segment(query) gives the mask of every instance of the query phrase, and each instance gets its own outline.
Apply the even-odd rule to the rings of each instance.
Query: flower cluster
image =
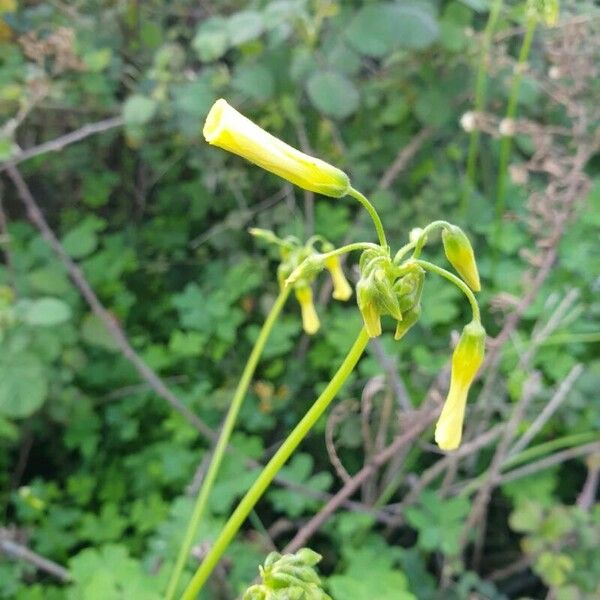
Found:
[[[327,269],[332,279],[333,289],[332,295],[336,300],[345,301],[351,297],[352,289],[345,276],[338,256],[326,254],[333,250],[333,245],[321,236],[313,236],[304,244],[291,235],[282,240],[269,230],[250,228],[251,234],[279,247],[280,259],[277,275],[280,286],[293,285],[294,292],[301,309],[302,322],[304,331],[311,336],[320,329],[320,321],[313,300],[313,293],[311,285],[317,275],[323,268]],[[290,276],[295,273],[301,264],[304,269],[290,282]],[[316,243],[321,245],[320,252],[315,249]]]
[[[330,596],[322,590],[320,579],[314,568],[321,559],[321,555],[308,548],[302,548],[294,554],[282,555],[274,551],[268,555],[263,566],[259,566],[262,584],[252,586],[244,593],[243,600],[291,600],[295,599],[318,600],[332,600]]]
[[[480,321],[479,309],[473,292],[478,292],[481,286],[473,248],[466,234],[458,227],[445,221],[435,221],[424,228],[411,230],[409,242],[392,257],[379,216],[369,201],[351,186],[348,176],[336,167],[298,151],[265,131],[234,109],[223,99],[216,101],[206,120],[204,134],[208,142],[234,153],[310,191],[337,198],[348,194],[360,201],[372,217],[379,239],[379,244],[360,242],[337,248],[317,235],[304,244],[294,238],[280,239],[271,232],[255,229],[250,232],[279,245],[281,258],[277,276],[281,286],[292,286],[301,308],[303,326],[306,333],[313,334],[321,327],[314,304],[311,284],[321,270],[328,269],[333,283],[333,297],[339,300],[348,300],[353,293],[340,265],[340,255],[356,250],[362,251],[359,263],[360,278],[356,286],[357,302],[368,336],[374,338],[382,334],[382,317],[390,316],[396,321],[395,340],[401,339],[419,319],[426,272],[431,272],[447,279],[463,292],[471,304],[473,319],[464,329],[453,355],[450,390],[436,427],[435,439],[441,449],[450,450],[457,448],[461,440],[466,401],[469,389],[484,359],[485,331]],[[441,229],[441,237],[446,257],[458,276],[419,257],[431,234]]]

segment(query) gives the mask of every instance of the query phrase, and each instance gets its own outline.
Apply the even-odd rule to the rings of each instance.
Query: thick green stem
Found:
[[[348,194],[358,200],[368,212],[372,219],[377,233],[380,245],[384,248],[387,248],[387,242],[383,226],[380,218],[376,210],[369,200],[360,192],[354,188],[351,187]]]
[[[251,511],[260,499],[276,475],[327,408],[358,362],[369,340],[364,327],[343,362],[325,389],[265,467],[232,514],[222,530],[214,544],[196,572],[182,596],[180,600],[194,600],[223,554]]]
[[[489,52],[497,21],[503,5],[503,0],[496,0],[491,8],[486,26],[484,30],[479,64],[476,78],[475,91],[474,110],[476,114],[485,111],[487,88],[487,66],[489,58]],[[470,193],[475,186],[477,158],[478,157],[480,133],[475,126],[470,133],[469,145],[467,159],[467,168],[465,185],[462,196],[460,210],[463,217],[465,216],[468,210]]]
[[[508,173],[508,169],[512,146],[513,134],[502,136],[500,144],[497,187],[496,194],[494,246],[496,252],[500,237],[502,220],[505,208],[506,185]],[[515,118],[518,105],[518,98],[523,75],[524,66],[528,58],[537,23],[537,17],[530,17],[527,23],[527,27],[524,39],[519,54],[514,76],[511,87],[507,110],[505,119],[510,122]]]
[[[414,259],[414,262],[426,270],[428,270],[448,280],[460,289],[467,298],[471,306],[474,320],[481,322],[480,311],[476,298],[470,288],[458,277],[445,269],[427,261]]]
[[[175,595],[179,581],[204,512],[215,480],[232,433],[236,420],[257,365],[271,331],[291,291],[291,287],[286,287],[281,290],[268,314],[246,364],[236,389],[213,453],[212,458],[196,500],[194,507],[167,589],[165,600],[171,600]]]

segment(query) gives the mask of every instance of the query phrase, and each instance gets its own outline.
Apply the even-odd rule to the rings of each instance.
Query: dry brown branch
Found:
[[[568,460],[589,454],[600,452],[600,442],[592,442],[587,444],[570,448],[556,453],[550,456],[505,473],[497,479],[496,485],[499,485],[510,482],[562,463]]]
[[[205,437],[210,440],[216,440],[216,433],[177,398],[173,392],[166,386],[162,380],[142,359],[133,348],[118,322],[109,311],[105,308],[88,282],[83,272],[67,253],[45,219],[28,186],[15,166],[10,163],[7,167],[8,175],[16,187],[18,194],[26,209],[29,218],[66,268],[72,280],[92,310],[101,320],[117,344],[123,355],[134,367],[142,379],[148,383],[158,396],[162,398],[175,410],[181,415]]]
[[[576,381],[583,371],[583,366],[580,364],[576,364],[558,387],[551,399],[545,405],[532,424],[519,440],[513,446],[508,453],[508,457],[516,455],[528,446],[528,445],[551,417],[566,398]]]
[[[418,132],[405,147],[400,150],[392,163],[382,176],[378,184],[378,188],[382,190],[386,190],[390,188],[392,184],[401,172],[406,168],[408,164],[424,144],[433,134],[433,128],[429,127],[425,127]]]
[[[461,535],[461,546],[464,546],[469,536],[479,523],[485,524],[485,519],[492,492],[498,482],[502,466],[505,460],[511,443],[528,405],[539,389],[539,373],[534,371],[524,383],[520,399],[515,405],[509,420],[504,427],[504,431],[482,483],[473,501],[472,506]],[[477,569],[481,554],[483,542],[483,534],[484,528],[483,525],[476,540],[474,558],[474,568]]]
[[[325,506],[300,529],[283,551],[285,553],[294,552],[304,545],[307,541],[329,518],[342,504],[346,500],[352,496],[363,483],[404,447],[411,442],[435,421],[441,408],[425,409],[415,415],[415,420],[412,425],[383,451],[375,456],[357,473],[329,500]]]
[[[0,529],[0,552],[11,558],[18,560],[25,561],[33,565],[37,569],[45,572],[60,580],[62,582],[67,582],[71,580],[71,576],[68,570],[56,563],[34,552],[25,546],[12,540],[7,533],[7,530]]]
[[[416,481],[410,490],[403,498],[399,505],[394,507],[394,511],[400,513],[396,519],[395,525],[398,526],[402,524],[403,520],[402,514],[405,508],[417,501],[422,491],[440,475],[453,462],[465,456],[467,456],[488,445],[496,439],[502,430],[502,426],[498,425],[481,435],[477,438],[461,445],[460,448],[442,458],[422,473],[421,477]]]
[[[117,116],[94,123],[88,124],[74,131],[57,138],[21,152],[7,161],[0,163],[0,172],[8,169],[11,165],[13,166],[37,156],[50,152],[60,151],[69,145],[75,143],[98,133],[103,132],[120,127],[125,123],[121,116]]]

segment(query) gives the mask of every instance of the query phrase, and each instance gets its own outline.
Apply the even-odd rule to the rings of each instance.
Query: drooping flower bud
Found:
[[[285,280],[285,285],[292,285],[301,279],[312,280],[325,266],[322,254],[314,253],[306,257],[289,275]]]
[[[402,313],[402,320],[398,321],[394,336],[395,340],[400,340],[420,318],[421,314],[421,305],[420,305],[425,275],[424,270],[419,267],[408,273],[395,283],[394,290],[397,294],[399,306]]]
[[[380,314],[377,303],[377,296],[376,291],[371,282],[371,278],[361,278],[357,284],[356,288],[357,296],[357,301],[359,309],[363,318],[365,328],[370,338],[378,337],[382,332]]]
[[[308,334],[311,335],[317,332],[320,327],[320,322],[314,305],[312,289],[307,285],[303,285],[295,288],[295,294],[301,308],[302,322],[304,331]]]
[[[346,278],[341,265],[339,257],[338,255],[329,257],[323,262],[331,277],[333,285],[333,290],[332,297],[338,300],[345,301],[351,297],[352,289]]]
[[[341,197],[347,194],[350,188],[349,178],[343,171],[317,158],[306,155],[265,131],[232,107],[222,98],[215,102],[206,119],[203,130],[204,136],[207,142],[238,155],[302,188],[331,197]]]
[[[401,339],[416,323],[420,317],[422,311],[421,306],[422,305],[418,304],[406,312],[403,312],[402,319],[401,321],[398,321],[394,336],[394,339],[397,341]]]
[[[443,229],[442,236],[444,249],[447,259],[472,290],[477,292],[481,290],[480,280],[473,250],[470,242],[465,233],[457,226],[451,225]]]
[[[455,450],[460,444],[462,433],[463,423],[468,391],[483,361],[485,349],[485,331],[480,322],[474,321],[465,326],[452,357],[451,383],[449,392],[436,426],[435,435],[435,441],[442,450]]]

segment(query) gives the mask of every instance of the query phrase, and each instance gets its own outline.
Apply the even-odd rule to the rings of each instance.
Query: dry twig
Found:
[[[109,311],[105,308],[88,282],[83,272],[67,253],[58,239],[47,223],[29,188],[15,166],[10,163],[7,167],[7,174],[13,182],[20,198],[26,208],[28,216],[65,267],[74,283],[92,310],[101,320],[118,345],[123,355],[134,367],[142,379],[146,381],[153,390],[181,415],[205,437],[210,440],[214,440],[216,436],[215,432],[176,397],[174,393],[167,387],[159,376],[148,366],[134,349],[117,321]]]

